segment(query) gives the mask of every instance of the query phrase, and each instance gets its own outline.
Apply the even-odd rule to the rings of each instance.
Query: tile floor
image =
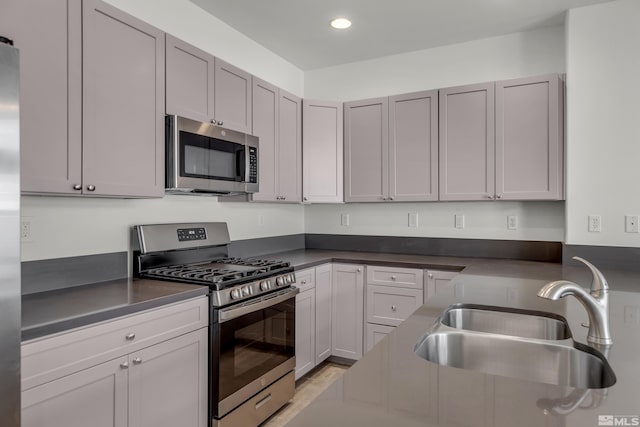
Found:
[[[296,392],[294,397],[291,401],[262,424],[261,427],[280,427],[284,426],[296,415],[346,371],[350,367],[332,362],[326,362],[317,367],[302,378],[296,382]]]

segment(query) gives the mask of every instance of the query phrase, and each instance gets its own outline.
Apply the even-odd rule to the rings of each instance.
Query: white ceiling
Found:
[[[190,0],[206,11],[303,70],[309,70],[478,39],[562,24],[567,9],[610,1],[606,0]],[[339,16],[347,17],[353,21],[351,29],[336,31],[329,27],[329,20]]]

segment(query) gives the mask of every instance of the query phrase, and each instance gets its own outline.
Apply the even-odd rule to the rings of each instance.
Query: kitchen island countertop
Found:
[[[486,374],[480,372],[440,366],[419,358],[413,351],[415,345],[430,329],[441,313],[452,303],[469,303],[510,307],[556,313],[566,318],[576,342],[586,343],[587,329],[581,324],[588,321],[587,313],[578,300],[570,296],[555,302],[537,297],[537,291],[548,281],[560,279],[572,280],[585,287],[590,286],[591,276],[587,268],[539,262],[414,256],[351,252],[306,250],[280,253],[272,257],[289,260],[299,269],[330,262],[354,262],[366,264],[383,264],[422,268],[440,268],[463,269],[443,292],[432,298],[378,344],[287,425],[291,427],[328,426],[392,426],[396,427],[431,426],[599,426],[600,416],[627,416],[626,422],[637,422],[640,418],[640,394],[636,391],[640,381],[637,359],[640,351],[640,273],[601,269],[610,283],[610,309],[611,331],[614,341],[607,358],[617,377],[617,383],[608,389],[582,390]]]

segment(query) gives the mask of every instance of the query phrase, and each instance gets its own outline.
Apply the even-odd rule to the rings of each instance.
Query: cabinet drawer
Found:
[[[295,286],[299,288],[301,293],[309,289],[315,288],[315,268],[310,268],[302,270],[295,272],[296,280]]]
[[[198,298],[99,323],[70,331],[37,339],[24,343],[21,348],[22,356],[21,361],[22,391],[35,386],[143,348],[192,331],[208,325],[209,309],[208,297],[204,296]]]
[[[367,266],[367,284],[403,287],[407,288],[422,289],[423,287],[423,270],[418,269],[376,266]]]
[[[385,286],[367,285],[367,322],[392,326],[397,326],[423,304],[423,293],[422,289],[410,289]]]

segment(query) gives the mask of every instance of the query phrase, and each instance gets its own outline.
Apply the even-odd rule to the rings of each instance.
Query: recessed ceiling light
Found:
[[[331,21],[330,24],[333,28],[338,29],[346,29],[350,27],[351,25],[351,21],[345,18],[336,18]]]

